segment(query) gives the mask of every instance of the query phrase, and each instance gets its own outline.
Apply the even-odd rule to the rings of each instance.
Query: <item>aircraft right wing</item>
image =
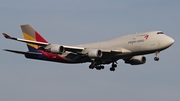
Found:
[[[12,39],[13,40],[22,42],[26,43],[33,44],[40,46],[43,50],[56,54],[60,54],[66,51],[67,51],[80,54],[84,55],[88,55],[90,57],[101,57],[103,53],[110,54],[127,54],[131,53],[131,51],[121,48],[123,49],[111,49],[113,50],[107,49],[90,49],[85,47],[69,46],[63,45],[53,44],[42,42],[35,41],[23,39],[12,37],[5,33],[3,33],[4,37],[8,39]],[[6,51],[22,54],[26,54],[24,53],[19,51],[9,50],[4,50]],[[30,54],[32,53],[27,53]]]
[[[43,46],[46,46],[50,44],[48,43],[40,42],[29,40],[22,39],[18,38],[12,37],[5,33],[3,33],[3,34],[5,38],[14,40],[27,43],[32,44]]]

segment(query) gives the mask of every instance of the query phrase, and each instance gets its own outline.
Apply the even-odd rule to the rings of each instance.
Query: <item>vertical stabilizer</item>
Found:
[[[26,25],[21,25],[22,33],[24,37],[24,39],[29,40],[35,41],[48,43],[39,33],[32,28],[29,24],[24,24]],[[29,51],[34,52],[38,52],[38,50],[39,46],[37,45],[31,44],[27,44],[27,46],[29,50]]]

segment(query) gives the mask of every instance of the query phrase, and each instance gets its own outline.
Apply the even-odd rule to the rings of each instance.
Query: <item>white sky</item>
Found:
[[[29,24],[35,28],[40,34],[46,38],[49,42],[70,45],[105,40],[123,35],[156,30],[162,30],[166,34],[175,39],[175,44],[168,49],[164,51],[159,55],[161,61],[157,62],[153,61],[154,55],[146,55],[147,59],[147,64],[136,66],[132,66],[125,64],[122,60],[118,61],[118,67],[115,72],[110,72],[109,70],[110,64],[103,70],[99,71],[95,70],[91,70],[88,68],[89,64],[65,64],[31,60],[27,59],[23,56],[2,51],[6,48],[26,51],[26,45],[22,43],[6,40],[2,35],[0,38],[0,101],[133,101],[176,101],[180,100],[180,82],[179,53],[180,47],[179,49],[180,15],[179,11],[180,7],[180,0],[133,0],[129,1],[125,0],[73,0],[32,0],[28,1],[20,0],[0,0],[0,32],[5,32],[13,36],[22,38],[21,30],[19,26],[22,24]]]

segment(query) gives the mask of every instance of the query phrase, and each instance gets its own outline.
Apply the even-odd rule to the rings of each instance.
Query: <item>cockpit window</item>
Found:
[[[157,34],[165,34],[162,32],[157,32]]]

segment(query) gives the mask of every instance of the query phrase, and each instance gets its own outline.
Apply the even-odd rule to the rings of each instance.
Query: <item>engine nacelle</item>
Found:
[[[102,55],[102,51],[100,50],[92,50],[88,52],[87,55],[92,58],[100,58]]]
[[[49,49],[50,52],[56,54],[61,54],[65,52],[65,50],[63,46],[59,45],[52,45]]]
[[[125,63],[133,65],[138,65],[146,63],[146,57],[142,56],[135,56],[130,59],[131,60],[126,60]]]

